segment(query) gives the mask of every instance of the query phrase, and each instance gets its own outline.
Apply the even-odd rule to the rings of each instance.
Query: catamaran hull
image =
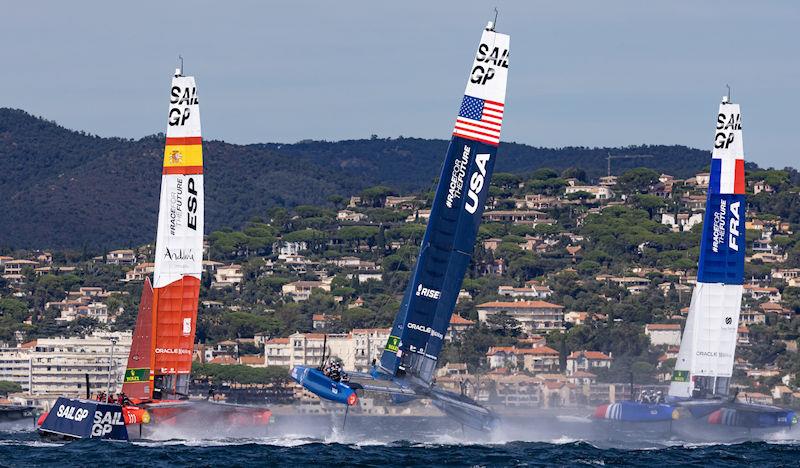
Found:
[[[158,401],[144,405],[151,417],[150,423],[142,425],[135,429],[129,426],[132,438],[151,439],[174,438],[205,438],[263,436],[268,428],[272,414],[268,408],[251,406],[237,405],[201,400]]]
[[[291,378],[308,390],[321,398],[338,403],[349,405],[353,405],[357,403],[358,399],[355,389],[345,383],[335,381],[329,377],[325,376],[323,372],[317,369],[303,366],[295,366],[291,372]]]

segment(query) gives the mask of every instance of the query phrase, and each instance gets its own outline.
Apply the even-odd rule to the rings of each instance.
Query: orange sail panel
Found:
[[[153,373],[151,364],[152,350],[152,343],[153,289],[149,278],[146,277],[141,296],[138,313],[126,370],[123,382],[123,392],[130,398],[140,400],[149,400],[152,396],[152,385]]]
[[[193,345],[195,334],[200,284],[200,280],[188,275],[162,288],[156,290],[157,313],[155,323],[154,366],[156,375],[189,374],[191,370]]]

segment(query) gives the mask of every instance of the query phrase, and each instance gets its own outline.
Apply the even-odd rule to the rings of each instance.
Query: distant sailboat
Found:
[[[670,400],[693,398],[727,397],[732,374],[743,288],[745,245],[745,179],[740,107],[724,97],[720,105],[716,127],[697,278],[669,391]]]
[[[669,389],[668,400],[690,413],[695,418],[685,418],[675,427],[680,430],[698,428],[697,425],[739,427],[747,430],[788,427],[798,422],[795,413],[778,407],[737,402],[731,387],[744,280],[745,234],[745,178],[741,115],[740,106],[730,101],[730,96],[723,96],[717,116],[705,216],[700,249],[697,283],[694,289],[680,348]]]
[[[386,346],[379,363],[370,374],[353,374],[349,382],[333,379],[321,369],[299,366],[293,368],[291,374],[293,379],[320,397],[352,406],[358,402],[356,390],[393,394],[396,399],[431,398],[435,405],[466,426],[487,429],[493,425],[494,415],[474,401],[464,396],[439,389],[433,383],[434,371],[466,269],[469,265],[495,162],[503,119],[509,58],[509,35],[496,33],[492,22],[483,32],[475,54],[466,89],[452,134],[420,252]]]
[[[595,419],[636,423],[649,422],[670,422],[668,429],[688,438],[720,441],[752,434],[751,430],[789,427],[797,422],[795,412],[772,406],[736,402],[730,388],[733,371],[744,280],[745,234],[745,177],[740,106],[731,102],[729,96],[724,96],[717,115],[708,191],[700,249],[697,280],[693,293],[679,351],[666,400],[661,402],[626,401],[598,406],[594,415]],[[735,432],[734,427],[742,428],[746,433]]]

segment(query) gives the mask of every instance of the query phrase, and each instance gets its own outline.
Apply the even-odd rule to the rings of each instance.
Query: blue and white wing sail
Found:
[[[470,75],[443,166],[420,253],[380,363],[381,369],[393,375],[410,374],[427,382],[431,381],[465,272],[469,264],[488,191],[489,182],[493,171],[504,111],[509,53],[509,35],[496,33],[491,26],[483,32],[474,60]]]
[[[727,394],[733,368],[744,277],[745,233],[745,180],[740,106],[732,103],[725,97],[720,105],[717,121],[698,269],[698,280],[693,292],[686,324],[669,392],[670,397],[679,399]]]

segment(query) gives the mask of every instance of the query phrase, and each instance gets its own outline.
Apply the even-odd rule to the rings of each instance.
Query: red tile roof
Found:
[[[453,314],[451,317],[450,322],[451,325],[473,325],[475,322],[471,320],[467,319],[464,318],[457,314]]]
[[[597,360],[611,360],[612,358],[604,353],[597,351],[575,351],[570,354],[566,359],[576,359],[582,356],[588,359]]]
[[[508,302],[494,301],[480,304],[476,307],[483,308],[506,308],[510,309],[537,308],[537,309],[548,308],[563,309],[565,306],[554,304],[544,301],[522,301]]]
[[[681,330],[680,324],[647,324],[646,327],[649,330],[660,330],[664,331],[673,330]]]

